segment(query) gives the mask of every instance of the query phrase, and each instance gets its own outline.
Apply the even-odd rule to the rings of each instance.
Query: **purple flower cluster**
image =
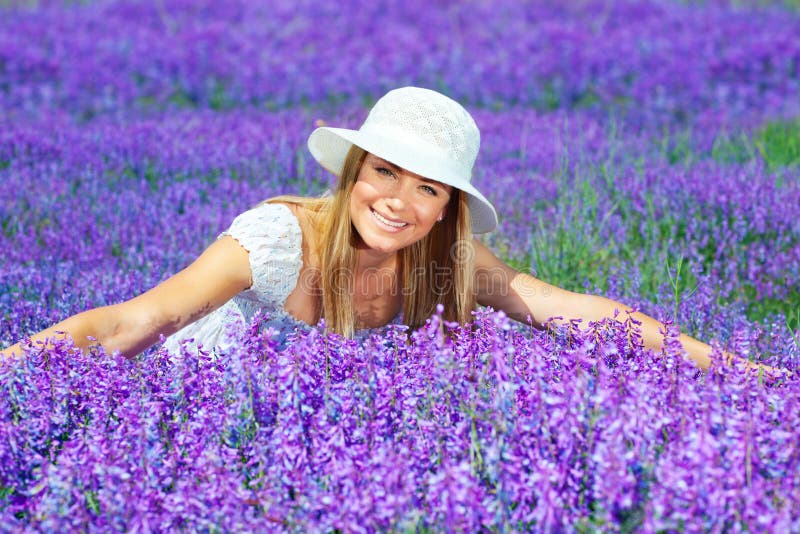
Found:
[[[258,530],[280,528],[294,531],[455,530],[559,530],[563,528],[673,530],[677,529],[790,531],[800,526],[796,496],[800,459],[792,452],[800,426],[797,381],[768,386],[758,378],[717,366],[704,375],[683,359],[670,332],[662,355],[643,350],[633,322],[606,320],[584,332],[571,327],[550,333],[528,332],[512,326],[502,314],[482,312],[470,327],[452,327],[435,315],[426,327],[410,335],[396,326],[361,343],[314,331],[299,334],[288,348],[279,352],[257,322],[239,335],[237,347],[222,357],[187,350],[174,362],[164,350],[133,362],[99,352],[76,354],[66,342],[44,352],[33,349],[23,362],[5,362],[0,366],[1,470],[3,496],[0,523],[4,529],[31,527],[46,530]]]
[[[283,193],[318,195],[333,183],[305,150],[305,139],[318,123],[357,128],[373,100],[390,88],[409,83],[438,88],[465,103],[482,129],[482,146],[473,180],[497,207],[502,226],[485,241],[504,261],[571,290],[605,293],[716,345],[755,360],[797,371],[800,348],[800,168],[764,162],[761,128],[800,114],[800,14],[781,7],[746,7],[737,2],[600,1],[580,2],[340,3],[336,9],[309,2],[115,2],[41,2],[0,7],[0,342],[2,348],[79,311],[132,298],[189,264],[238,214],[266,198]],[[800,531],[798,378],[768,380],[717,365],[704,375],[683,359],[670,329],[662,353],[643,350],[634,324],[621,320],[541,332],[510,323],[503,315],[480,311],[470,326],[443,325],[437,315],[418,333],[393,325],[365,340],[346,340],[311,329],[281,350],[259,319],[239,333],[231,353],[168,355],[159,345],[132,361],[98,351],[80,355],[66,342],[0,364],[0,530],[403,531]]]

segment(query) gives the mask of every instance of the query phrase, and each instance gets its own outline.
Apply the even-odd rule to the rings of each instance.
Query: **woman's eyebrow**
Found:
[[[400,171],[404,171],[406,170],[402,168],[397,165],[392,163],[377,156],[373,156],[378,160],[378,163],[383,164],[392,168],[395,170]]]
[[[440,186],[445,187],[442,183],[436,180],[416,175],[416,173],[411,173],[405,169],[382,158],[372,155],[377,159],[379,164],[384,164],[389,167],[397,171],[406,173],[413,174],[419,179],[425,182]]]

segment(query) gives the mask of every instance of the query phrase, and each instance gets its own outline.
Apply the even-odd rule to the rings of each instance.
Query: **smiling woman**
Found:
[[[364,248],[373,251],[376,261],[380,255],[391,254],[425,237],[431,230],[434,224],[443,220],[450,197],[451,186],[420,177],[369,153],[362,165],[351,194],[350,213],[351,219]]]
[[[324,316],[328,329],[349,335],[358,329],[380,327],[396,319],[415,327],[424,324],[439,304],[446,305],[445,316],[452,321],[468,322],[475,305],[473,262],[453,254],[453,244],[467,242],[472,238],[468,199],[464,193],[447,184],[425,178],[367,152],[355,145],[348,149],[335,195],[319,199],[280,197],[269,200],[271,204],[286,203],[296,214],[309,249],[300,278],[304,281],[287,299],[285,309],[298,319],[305,310],[318,310],[319,316],[305,315],[303,321],[311,325]]]
[[[228,347],[226,333],[232,324],[246,325],[258,312],[269,312],[267,324],[285,334],[295,328],[316,324],[323,318],[327,329],[350,337],[359,329],[373,328],[400,321],[417,328],[441,305],[445,320],[467,323],[478,303],[505,311],[511,318],[538,326],[578,319],[596,321],[627,310],[624,305],[602,297],[569,292],[512,269],[472,236],[494,230],[498,220],[493,206],[470,182],[480,143],[480,133],[470,114],[452,99],[429,89],[407,87],[393,90],[378,101],[359,130],[323,127],[312,132],[307,145],[319,163],[340,178],[333,195],[320,198],[275,197],[238,216],[227,230],[191,265],[151,290],[128,301],[78,314],[32,337],[33,342],[68,334],[80,348],[96,340],[106,348],[133,357],[166,334],[168,350],[177,353],[181,343],[190,343],[224,353]],[[628,310],[641,327],[646,347],[661,349],[664,325],[645,315]],[[710,346],[684,335],[679,338],[689,357],[704,369],[710,365]],[[21,351],[19,344],[4,351],[7,356]]]

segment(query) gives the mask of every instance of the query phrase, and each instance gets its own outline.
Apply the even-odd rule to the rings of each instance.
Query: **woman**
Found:
[[[284,331],[323,320],[328,329],[351,337],[359,329],[378,327],[400,319],[412,327],[423,323],[443,303],[445,319],[466,323],[477,303],[504,311],[512,318],[542,327],[552,318],[596,321],[627,308],[609,299],[566,291],[508,267],[471,235],[492,231],[498,223],[494,208],[470,182],[480,143],[478,127],[465,109],[448,97],[427,89],[408,87],[391,91],[376,103],[360,130],[318,127],[308,139],[309,150],[321,165],[340,177],[334,195],[315,199],[295,197],[276,197],[237,217],[231,226],[188,267],[149,291],[126,302],[82,312],[31,337],[34,342],[66,334],[82,349],[98,341],[107,350],[133,357],[167,335],[166,348],[175,353],[182,339],[224,351],[227,325],[244,323],[260,310],[269,312],[271,325]],[[645,346],[659,350],[663,340],[661,323],[643,314],[633,312],[632,317],[640,322]],[[680,339],[690,358],[704,370],[710,365],[709,346],[683,334]],[[2,352],[8,356],[22,351],[18,343]]]

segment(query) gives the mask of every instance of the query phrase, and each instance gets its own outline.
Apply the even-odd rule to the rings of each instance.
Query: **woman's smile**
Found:
[[[400,232],[408,226],[407,222],[392,219],[383,215],[377,211],[374,208],[370,211],[375,218],[379,226],[390,232]]]
[[[371,154],[366,155],[351,193],[350,206],[352,222],[364,246],[378,252],[393,253],[422,239],[445,214],[445,209],[450,199],[451,187],[407,171]]]

